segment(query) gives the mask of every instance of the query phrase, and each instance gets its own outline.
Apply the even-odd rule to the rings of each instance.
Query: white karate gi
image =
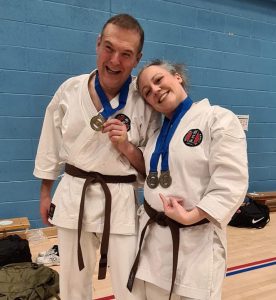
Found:
[[[211,222],[203,225],[180,229],[180,242],[177,272],[174,289],[175,294],[182,296],[182,299],[190,298],[203,300],[220,299],[221,287],[225,272],[226,246],[226,227],[233,214],[243,201],[248,187],[248,173],[246,143],[246,137],[237,117],[230,111],[218,106],[210,106],[209,101],[205,99],[193,105],[180,122],[169,145],[169,167],[172,179],[172,185],[167,189],[160,186],[152,190],[145,183],[145,199],[156,210],[163,211],[163,206],[158,193],[184,198],[184,206],[187,210],[191,210],[196,206],[209,213]],[[153,224],[147,230],[142,249],[138,271],[136,277],[168,291],[170,291],[172,271],[172,240],[169,228]],[[149,141],[145,149],[144,154],[148,175],[151,155],[154,152],[158,131]],[[186,134],[193,132],[199,128],[197,138],[188,145],[183,142]],[[149,218],[145,211],[140,209],[139,227],[141,231]],[[157,169],[160,170],[161,158]]]
[[[128,175],[137,173],[126,158],[117,151],[109,140],[108,134],[94,131],[90,126],[90,118],[98,114],[90,97],[88,89],[88,81],[90,77],[95,75],[96,70],[91,73],[71,78],[60,86],[47,108],[35,163],[34,175],[39,178],[44,179],[56,180],[63,170],[64,163],[68,163],[86,171],[92,171],[101,173],[105,175]],[[63,264],[61,264],[61,277],[66,278],[61,282],[67,282],[71,289],[78,278],[78,264],[73,262],[72,256],[77,256],[76,248],[72,236],[76,236],[80,202],[84,179],[75,177],[65,174],[58,185],[52,200],[55,207],[53,218],[49,221],[59,228],[60,241],[63,241],[64,254],[61,250],[61,260],[71,264],[69,275],[67,270],[63,272]],[[136,204],[133,184],[108,184],[112,197],[112,202],[110,236],[111,240],[113,234],[129,236],[129,243],[125,237],[122,243],[128,248],[130,257],[122,256],[117,252],[117,260],[121,263],[120,270],[116,269],[112,270],[114,280],[120,278],[118,272],[125,273],[123,277],[124,282],[120,282],[118,289],[125,289],[128,274],[132,263],[136,245],[135,237],[136,231]],[[160,118],[138,95],[136,89],[136,79],[130,84],[127,102],[124,108],[116,112],[112,117],[120,113],[126,115],[131,121],[128,136],[129,141],[138,147],[144,147],[148,139],[160,125]],[[89,185],[86,191],[85,205],[82,231],[101,233],[103,229],[105,197],[100,184]],[[86,287],[82,286],[82,278],[79,282],[79,289],[84,294],[79,298],[82,300],[87,299],[91,300],[91,291],[85,292]],[[93,260],[93,254],[87,253],[88,247],[82,246],[84,261],[89,261],[88,257]],[[119,300],[134,299],[129,292],[130,298],[123,293],[120,297],[120,290],[116,295]],[[91,275],[91,271],[87,266],[81,273],[83,277]],[[118,95],[110,102],[112,107],[118,107]],[[92,248],[95,252],[97,242],[91,241]],[[72,294],[64,294],[63,299],[69,300]],[[115,250],[110,242],[109,253]],[[67,234],[68,230],[63,229],[74,229],[73,233]],[[69,289],[61,285],[61,292]],[[90,266],[90,269],[94,267],[93,262]],[[95,238],[91,233],[91,239]],[[75,296],[74,300],[80,299]]]

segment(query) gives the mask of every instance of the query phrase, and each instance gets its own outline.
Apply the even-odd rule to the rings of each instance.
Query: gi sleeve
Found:
[[[203,197],[197,206],[206,212],[210,216],[210,220],[220,227],[226,226],[234,213],[243,201],[248,187],[248,174],[247,151],[246,139],[245,134],[239,121],[235,114],[228,110],[218,107],[213,107],[213,116],[209,125],[210,129],[211,142],[210,147],[209,166],[210,180]]]
[[[34,172],[33,173],[35,177],[43,179],[56,180],[60,174],[63,167],[63,164],[60,157],[60,150],[62,146],[62,120],[64,116],[64,107],[61,103],[62,95],[62,85],[57,91],[51,101],[47,107],[44,119],[40,138],[36,155]]]

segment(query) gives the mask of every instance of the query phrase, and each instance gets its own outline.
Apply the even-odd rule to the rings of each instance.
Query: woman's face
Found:
[[[178,106],[187,96],[187,95],[181,84],[182,80],[181,76],[178,74],[173,75],[162,66],[150,66],[142,71],[140,75],[138,84],[140,93],[145,100],[149,104],[156,110],[164,114],[170,119],[175,110]]]

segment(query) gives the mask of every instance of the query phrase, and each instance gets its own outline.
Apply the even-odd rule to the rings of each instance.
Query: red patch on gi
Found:
[[[200,145],[203,139],[203,135],[202,132],[198,129],[190,129],[186,134],[183,139],[184,144],[188,146],[193,147]]]
[[[124,124],[126,125],[127,131],[129,131],[131,127],[131,122],[129,118],[130,117],[125,116],[127,115],[122,114],[118,114],[114,117],[119,120]]]

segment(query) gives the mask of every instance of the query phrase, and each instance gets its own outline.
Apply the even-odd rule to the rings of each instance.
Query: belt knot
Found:
[[[167,216],[163,213],[165,212],[157,212],[154,218],[154,221],[159,225],[164,227],[168,226],[167,220]]]
[[[101,176],[102,175],[96,172],[90,172],[87,178],[87,179],[91,184],[104,181],[103,177]]]

